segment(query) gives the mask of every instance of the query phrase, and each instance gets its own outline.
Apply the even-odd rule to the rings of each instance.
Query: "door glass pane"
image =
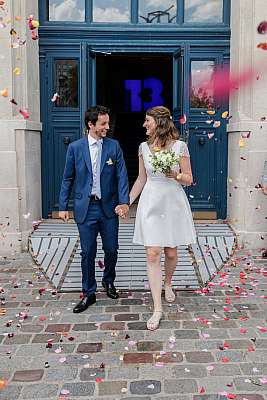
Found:
[[[71,21],[76,22],[85,21],[85,0],[49,0],[49,21]]]
[[[78,60],[57,60],[55,63],[55,90],[58,95],[55,104],[58,107],[67,107],[78,108]]]
[[[176,23],[176,0],[139,0],[139,22],[142,23]]]
[[[223,0],[185,0],[185,4],[184,21],[192,23],[221,23],[223,19]]]
[[[191,92],[190,94],[191,108],[209,108],[214,106],[214,79],[215,65],[213,61],[191,61]]]
[[[113,23],[124,22],[130,22],[130,0],[93,0],[93,22],[109,22]]]

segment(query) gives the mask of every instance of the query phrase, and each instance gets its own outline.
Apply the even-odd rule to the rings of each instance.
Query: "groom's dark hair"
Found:
[[[86,128],[88,128],[88,124],[89,120],[93,125],[95,125],[97,120],[98,120],[98,115],[102,115],[109,114],[110,110],[106,107],[105,106],[97,105],[98,106],[93,106],[89,108],[88,109],[85,113],[85,117],[84,120]]]

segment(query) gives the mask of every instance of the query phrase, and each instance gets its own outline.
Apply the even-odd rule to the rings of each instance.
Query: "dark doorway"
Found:
[[[128,173],[130,185],[132,185],[138,174],[138,147],[141,142],[146,140],[145,130],[142,126],[145,118],[145,112],[150,106],[163,105],[172,109],[173,89],[173,77],[172,56],[161,54],[148,54],[120,55],[98,55],[96,62],[97,79],[96,86],[96,92],[97,104],[103,104],[110,108],[111,112],[111,126],[110,135],[119,141],[123,151]]]

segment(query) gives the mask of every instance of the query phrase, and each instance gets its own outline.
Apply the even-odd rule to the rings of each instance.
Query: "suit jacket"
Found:
[[[87,136],[69,144],[66,156],[66,160],[59,199],[59,211],[68,211],[68,204],[72,188],[74,188],[74,218],[77,223],[83,223],[86,217],[87,213],[92,189],[93,179],[92,167],[89,148],[88,140]],[[119,144],[116,140],[109,138],[103,138],[101,160],[100,179],[102,207],[106,217],[111,218],[116,215],[114,209],[119,204],[129,204],[129,189],[127,172],[122,151]]]

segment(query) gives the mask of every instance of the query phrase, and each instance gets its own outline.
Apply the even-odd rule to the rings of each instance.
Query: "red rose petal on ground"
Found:
[[[204,386],[203,388],[202,386],[199,390],[199,394],[204,394],[205,392]]]
[[[221,360],[221,362],[226,363],[230,361],[231,360],[227,357],[222,357]]]

